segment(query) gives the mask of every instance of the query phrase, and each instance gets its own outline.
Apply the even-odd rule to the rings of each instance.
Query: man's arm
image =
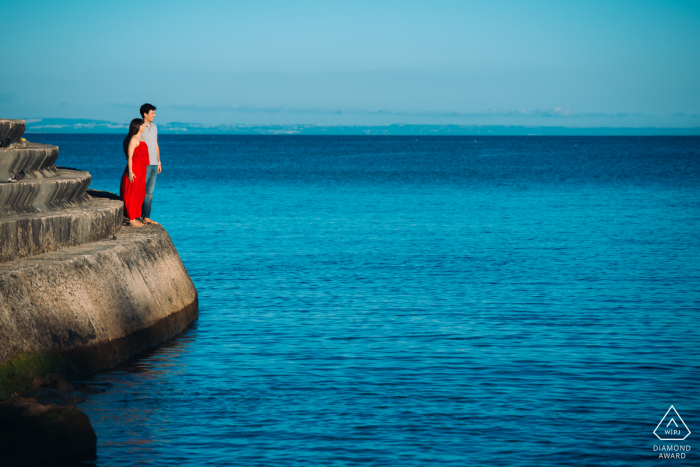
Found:
[[[160,174],[162,169],[161,167],[160,152],[158,142],[156,137],[156,150],[158,161],[158,168],[157,173]]]

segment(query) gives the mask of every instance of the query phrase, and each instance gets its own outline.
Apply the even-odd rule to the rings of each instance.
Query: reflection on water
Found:
[[[84,384],[97,391],[79,406],[88,413],[98,435],[98,466],[129,465],[333,465],[656,465],[654,428],[672,403],[692,430],[700,424],[700,362],[698,317],[700,306],[700,138],[483,138],[476,144],[463,138],[335,137],[161,137],[164,170],[157,183],[153,216],[167,228],[199,292],[200,318],[185,333],[130,361],[87,378]],[[91,171],[95,188],[115,191],[123,169],[118,136],[46,136],[41,140],[60,145],[62,163]]]
[[[161,413],[160,403],[167,404],[167,395],[154,393],[153,389],[158,386],[167,385],[169,380],[175,379],[184,370],[178,367],[196,336],[197,322],[193,322],[179,335],[111,368],[86,377],[76,385],[78,390],[90,395],[92,399],[80,405],[81,410],[88,412],[93,426],[100,425],[112,427],[113,432],[108,436],[100,435],[100,445],[123,448],[126,453],[142,452],[146,454],[153,450],[153,445],[158,442],[157,429],[153,434],[148,428],[154,423],[167,423],[167,413]],[[145,405],[132,405],[133,400],[142,401]],[[97,394],[103,394],[106,400],[93,396]],[[158,397],[163,397],[159,404]]]

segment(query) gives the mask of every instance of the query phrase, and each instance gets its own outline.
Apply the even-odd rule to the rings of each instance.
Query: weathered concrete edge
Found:
[[[55,176],[56,172],[54,166],[59,154],[59,148],[55,146],[32,143],[27,143],[24,148],[16,149],[0,149],[0,180],[6,180],[19,172],[23,172],[28,176],[32,178],[42,177],[46,178]]]
[[[0,140],[7,138],[11,139],[13,143],[21,142],[22,135],[23,135],[26,129],[26,121],[21,119],[0,119]]]
[[[198,317],[198,298],[196,290],[167,232],[159,225],[140,229],[128,229],[117,241],[107,240],[21,260],[0,264],[0,354],[4,355],[0,371],[0,390],[3,398],[37,386],[47,373],[58,373],[67,378],[74,378],[113,365],[181,332],[190,322]]]
[[[71,361],[79,375],[85,375],[114,365],[146,350],[151,347],[179,334],[198,318],[198,297],[194,302],[177,312],[171,314],[148,327],[111,341],[98,343],[84,348],[75,348],[67,351],[62,354]]]
[[[0,216],[5,216],[26,213],[55,211],[69,207],[81,202],[89,200],[86,196],[86,191],[91,181],[91,176],[88,172],[65,169],[59,169],[56,177],[44,179],[27,179],[17,183],[0,183]]]
[[[21,394],[42,384],[48,373],[57,373],[65,378],[76,379],[105,368],[111,367],[181,333],[194,321],[198,318],[198,298],[195,301],[181,310],[159,320],[151,326],[114,340],[98,343],[61,352],[50,352],[27,355],[22,353],[0,366],[0,401],[15,395]]]
[[[5,217],[0,217],[0,263],[67,248],[112,237],[121,229],[124,208],[123,202],[104,199],[97,199],[76,208],[46,213],[28,214]]]

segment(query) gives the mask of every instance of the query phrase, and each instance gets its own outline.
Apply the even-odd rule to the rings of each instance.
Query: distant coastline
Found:
[[[530,135],[553,136],[700,136],[700,127],[681,128],[675,127],[586,127],[540,126],[472,125],[434,125],[406,124],[351,126],[297,124],[287,125],[216,125],[193,123],[171,122],[157,125],[161,134],[226,135],[366,135],[477,136],[523,136]],[[121,134],[126,132],[126,124],[100,120],[44,118],[46,119],[27,119],[27,133],[102,134]]]

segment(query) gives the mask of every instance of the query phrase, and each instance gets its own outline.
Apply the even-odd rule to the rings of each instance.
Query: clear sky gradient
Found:
[[[700,0],[694,1],[497,1],[276,1],[153,1],[130,3],[107,1],[27,1],[1,3],[3,57],[0,67],[0,118],[85,118],[124,122],[136,116],[143,101],[157,105],[158,120],[218,124],[267,124],[380,125],[394,123],[507,125],[700,127]]]

